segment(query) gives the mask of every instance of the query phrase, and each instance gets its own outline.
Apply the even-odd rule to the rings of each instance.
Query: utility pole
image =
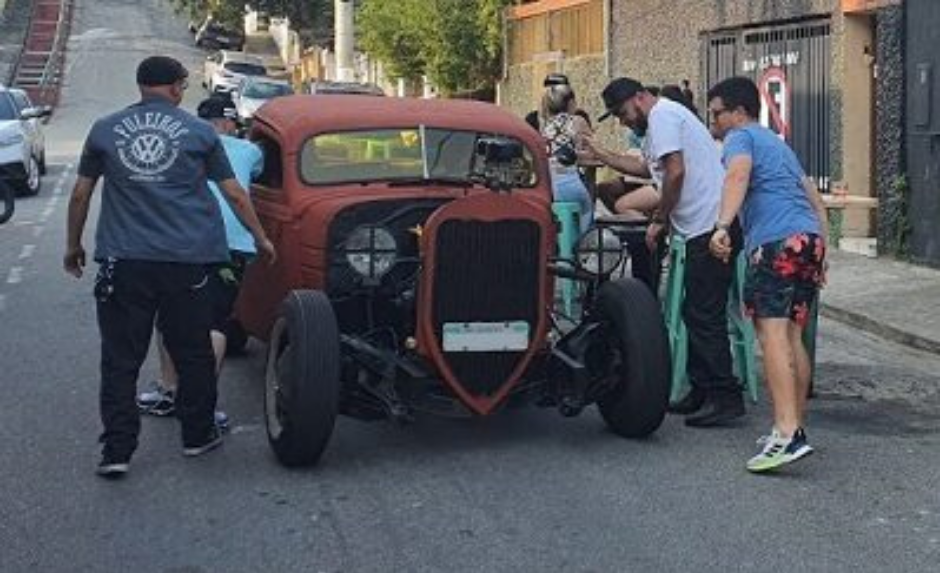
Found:
[[[356,77],[354,66],[355,33],[354,26],[354,0],[335,0],[335,43],[336,65],[336,79],[340,81],[355,81]]]

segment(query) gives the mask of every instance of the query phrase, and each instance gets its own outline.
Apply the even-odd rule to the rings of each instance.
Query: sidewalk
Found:
[[[903,263],[887,258],[871,258],[834,250],[829,256],[830,265],[828,286],[821,293],[821,313],[827,317],[890,340],[922,350],[940,354],[940,270]]]

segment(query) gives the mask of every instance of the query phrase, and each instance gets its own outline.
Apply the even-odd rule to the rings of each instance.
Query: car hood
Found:
[[[1,137],[16,133],[23,134],[23,129],[20,122],[16,120],[0,120],[0,137]]]

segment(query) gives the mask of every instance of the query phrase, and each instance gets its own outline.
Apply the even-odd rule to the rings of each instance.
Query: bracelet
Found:
[[[719,221],[715,225],[715,230],[728,231],[730,228],[730,224]]]

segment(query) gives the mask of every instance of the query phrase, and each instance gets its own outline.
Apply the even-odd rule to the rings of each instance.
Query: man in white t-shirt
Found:
[[[745,414],[741,387],[733,374],[726,318],[727,297],[732,277],[732,265],[715,260],[709,253],[709,240],[718,218],[724,175],[720,153],[706,126],[684,106],[670,100],[654,96],[638,81],[628,78],[620,78],[611,82],[601,94],[607,110],[598,120],[613,116],[640,136],[645,136],[641,157],[612,152],[603,148],[590,138],[582,138],[583,156],[597,160],[622,173],[639,177],[652,177],[660,190],[660,203],[647,231],[647,244],[652,249],[656,247],[669,222],[672,232],[686,240],[685,296],[682,310],[689,337],[688,375],[693,388],[684,399],[672,406],[671,411],[687,415],[686,424],[695,427],[723,425]]]

